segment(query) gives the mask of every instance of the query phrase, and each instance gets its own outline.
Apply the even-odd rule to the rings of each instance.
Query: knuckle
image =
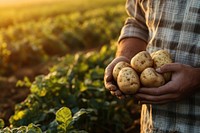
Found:
[[[104,74],[107,75],[111,70],[111,69],[108,65],[105,69],[105,70]]]

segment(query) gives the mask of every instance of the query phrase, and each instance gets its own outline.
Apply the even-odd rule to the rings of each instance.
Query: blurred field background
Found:
[[[108,132],[139,132],[139,108],[131,98],[125,101],[121,101],[113,97],[110,93],[105,90],[103,83],[103,77],[104,69],[109,62],[113,59],[120,30],[127,16],[124,6],[126,1],[118,0],[44,0],[43,1],[37,0],[8,0],[6,1],[0,0],[0,95],[0,132],[8,132],[36,130],[39,132]],[[59,119],[64,113],[71,114],[69,119]]]

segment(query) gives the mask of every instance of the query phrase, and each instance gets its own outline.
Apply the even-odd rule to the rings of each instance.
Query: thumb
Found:
[[[177,63],[168,63],[170,64],[166,64],[162,66],[161,67],[156,69],[157,72],[160,73],[173,72],[181,70],[181,64]]]

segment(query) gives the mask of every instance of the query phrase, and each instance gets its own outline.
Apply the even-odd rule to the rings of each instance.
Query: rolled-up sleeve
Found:
[[[139,2],[137,1],[139,0],[127,0],[126,5],[126,9],[127,13],[129,16],[126,20],[124,26],[122,28],[120,35],[118,39],[118,42],[125,38],[134,37],[139,38],[147,42],[148,40],[148,29],[146,25],[145,14],[141,7]]]

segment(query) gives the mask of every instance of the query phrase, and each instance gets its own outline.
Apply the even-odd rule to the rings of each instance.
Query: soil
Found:
[[[26,99],[27,95],[31,92],[30,91],[28,87],[17,87],[16,84],[18,80],[23,80],[24,76],[28,77],[31,82],[34,81],[35,76],[42,74],[46,74],[49,72],[48,69],[53,64],[42,64],[29,68],[22,68],[9,76],[4,77],[0,76],[0,118],[4,120],[6,126],[10,125],[9,124],[9,120],[10,116],[14,114],[14,109],[15,105],[21,102]]]
[[[1,78],[0,85],[0,92],[1,90],[0,97],[0,118],[2,118],[5,122],[6,125],[10,124],[8,122],[8,121],[11,115],[13,115],[14,111],[14,106],[18,103],[22,102],[26,97],[29,93],[29,88],[21,87],[15,87],[15,82],[12,81],[12,82],[5,78]]]

